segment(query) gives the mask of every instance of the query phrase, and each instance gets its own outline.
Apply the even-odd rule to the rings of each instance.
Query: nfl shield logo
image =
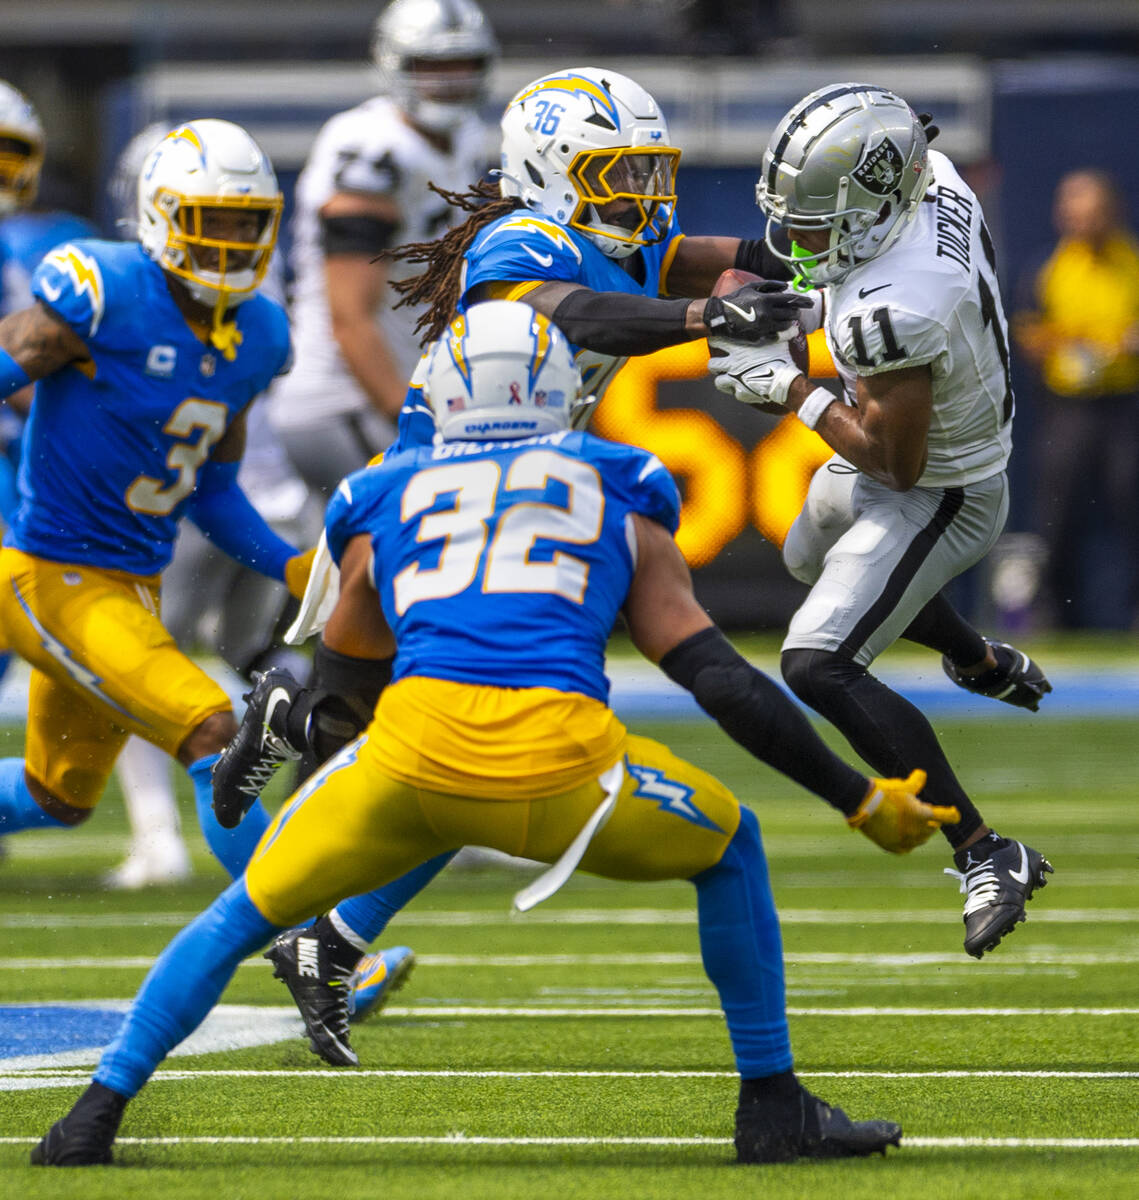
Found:
[[[215,354],[207,353],[202,356],[200,364],[200,374],[206,378],[211,378],[215,374],[217,362]]]

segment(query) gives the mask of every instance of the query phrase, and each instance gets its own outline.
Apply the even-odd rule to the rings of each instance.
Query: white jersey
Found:
[[[945,155],[929,151],[934,180],[914,219],[885,253],[860,265],[827,290],[826,338],[850,402],[857,378],[928,363],[932,373],[932,411],[928,440],[928,460],[918,486],[958,486],[987,478],[1003,470],[1010,454],[1013,399],[1009,375],[1008,332],[996,279],[993,247],[978,200]]]
[[[385,196],[393,199],[402,217],[393,237],[393,245],[434,239],[465,215],[427,188],[428,181],[450,191],[463,191],[480,178],[490,160],[487,128],[473,117],[454,132],[451,154],[441,152],[408,124],[394,103],[381,95],[333,117],[321,128],[296,187],[292,258],[295,278],[292,311],[292,328],[295,362],[291,373],[274,386],[271,417],[279,429],[317,424],[327,416],[364,410],[371,404],[343,359],[332,333],[321,244],[320,211],[333,195],[343,192]],[[392,308],[400,297],[388,287],[375,317],[398,365],[402,383],[410,376],[421,353],[414,327],[422,308]],[[421,265],[391,264],[387,276],[396,280],[421,272]]]

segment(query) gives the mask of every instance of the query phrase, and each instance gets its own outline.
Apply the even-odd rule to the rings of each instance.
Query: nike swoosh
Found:
[[[63,291],[63,285],[51,285],[45,280],[41,280],[40,286],[47,299],[53,303],[59,300]]]
[[[1024,846],[1018,843],[1020,851],[1020,864],[1018,870],[1009,872],[1010,877],[1023,885],[1028,883],[1029,877],[1029,873],[1027,859]]]
[[[522,247],[528,253],[542,266],[547,268],[553,264],[553,254],[542,254],[534,250],[527,243],[522,243]]]
[[[859,298],[863,299],[877,291],[893,286],[889,283],[884,285],[880,285],[870,288],[864,289],[860,289],[858,293]]]
[[[756,318],[756,311],[754,306],[745,310],[728,301],[722,301],[723,307],[729,309],[738,314],[741,319],[752,323]]]

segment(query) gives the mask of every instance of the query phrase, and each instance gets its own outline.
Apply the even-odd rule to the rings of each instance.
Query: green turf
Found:
[[[700,968],[689,885],[630,886],[578,877],[530,918],[507,919],[509,896],[528,876],[497,870],[445,874],[391,927],[390,940],[412,944],[423,961],[395,1003],[410,1015],[384,1015],[353,1032],[365,1068],[426,1072],[421,1075],[322,1074],[302,1041],[170,1061],[170,1071],[277,1070],[293,1075],[156,1080],[128,1110],[123,1137],[281,1137],[706,1138],[704,1145],[123,1144],[114,1169],[46,1173],[25,1168],[27,1145],[64,1111],[83,1085],[0,1093],[0,1136],[30,1141],[0,1147],[0,1196],[115,1197],[495,1197],[809,1197],[813,1200],[1070,1197],[1110,1200],[1139,1195],[1139,1149],[906,1146],[884,1160],[748,1169],[731,1166],[732,1060],[721,1019],[714,1016],[637,1016],[638,1007],[715,1009],[715,997]],[[1052,884],[1030,905],[1030,920],[983,963],[962,954],[959,902],[941,844],[895,860],[848,831],[829,809],[755,765],[709,725],[643,728],[722,776],[759,813],[784,928],[796,1063],[810,1087],[856,1114],[901,1120],[908,1138],[1135,1138],[1139,1133],[1139,1021],[1135,1014],[939,1015],[934,1009],[1139,1007],[1139,829],[1133,776],[1139,721],[1042,721],[1002,711],[991,720],[938,720],[951,758],[992,824],[1045,850],[1057,868]],[[146,967],[66,967],[69,959],[152,958],[225,881],[197,841],[193,884],[127,896],[98,891],[97,878],[121,853],[122,810],[111,795],[95,820],[74,833],[25,835],[0,870],[0,963],[25,960],[23,969],[0,969],[0,1001],[130,997]],[[284,990],[256,958],[237,972],[225,1002],[285,1005]],[[430,1010],[457,1005],[618,1010],[610,1016],[441,1017]],[[636,1072],[636,1077],[544,1077],[525,1073],[543,1070]],[[837,1015],[830,1009],[921,1009],[921,1015]],[[517,1071],[512,1078],[443,1076],[439,1071]],[[1062,1072],[1051,1078],[978,1075],[975,1071]],[[1133,1072],[1132,1078],[1077,1078],[1076,1072]],[[975,1072],[956,1078],[898,1076],[933,1071]],[[697,1071],[696,1077],[649,1077],[648,1071]],[[603,913],[593,924],[579,922],[585,910]]]

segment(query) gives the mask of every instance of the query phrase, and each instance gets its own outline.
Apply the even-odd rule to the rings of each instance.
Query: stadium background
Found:
[[[487,113],[492,120],[519,84],[569,62],[602,62],[635,77],[660,99],[683,155],[679,181],[681,222],[686,232],[760,236],[763,227],[752,200],[757,163],[774,121],[805,91],[836,78],[868,78],[895,88],[919,110],[933,112],[942,131],[938,146],[956,159],[981,197],[998,245],[1007,308],[1019,267],[1050,239],[1051,192],[1065,170],[1084,165],[1108,168],[1121,182],[1133,225],[1139,222],[1139,2],[1112,0],[1073,5],[1051,0],[991,0],[982,8],[941,0],[867,0],[856,5],[822,0],[757,0],[737,6],[717,0],[581,0],[571,5],[538,0],[485,0],[504,50]],[[221,115],[245,124],[270,152],[288,199],[315,132],[325,118],[376,91],[376,76],[365,60],[370,26],[379,5],[370,0],[260,4],[245,0],[200,0],[194,7],[165,2],[42,0],[34,4],[8,1],[0,75],[28,92],[43,116],[49,140],[44,200],[109,222],[104,187],[117,154],[132,133],[150,121]],[[825,452],[811,433],[725,401],[707,382],[697,346],[665,353],[626,371],[601,411],[601,431],[655,449],[678,477],[686,499],[681,539],[703,599],[718,620],[731,627],[778,628],[797,604],[801,589],[783,573],[774,545],[797,510],[809,471]],[[1102,531],[1089,527],[1085,553],[1088,623],[1126,629],[1134,617],[1124,600],[1134,567]],[[1026,528],[1036,486],[1025,451],[1033,428],[1031,382],[1020,372],[1010,531]],[[956,601],[994,629],[1016,619],[992,605],[988,564],[958,583]]]

